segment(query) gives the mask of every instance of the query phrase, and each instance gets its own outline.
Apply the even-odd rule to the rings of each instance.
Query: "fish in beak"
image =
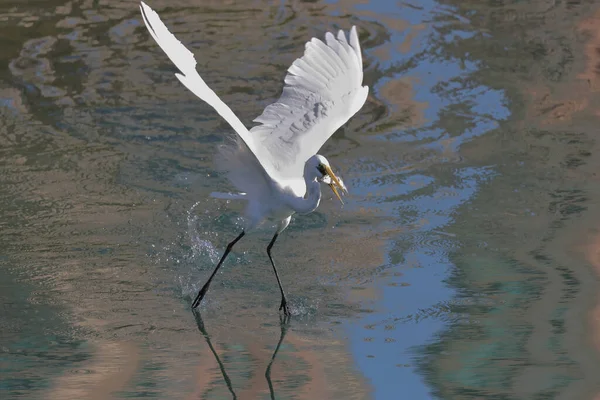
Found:
[[[328,183],[325,179],[324,182],[327,183],[341,203],[344,204],[339,192],[338,193],[338,188],[343,194],[347,194],[348,192],[345,186],[341,180],[335,175],[329,166],[325,165],[326,176],[330,178]]]

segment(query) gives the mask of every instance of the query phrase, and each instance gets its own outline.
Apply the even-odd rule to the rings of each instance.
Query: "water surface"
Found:
[[[600,390],[594,374],[599,365],[588,328],[588,311],[594,303],[596,278],[582,251],[598,221],[596,175],[597,82],[593,23],[586,22],[596,9],[582,2],[333,1],[327,2],[150,2],[178,38],[194,51],[203,77],[247,125],[279,96],[286,69],[301,54],[306,40],[332,29],[358,27],[363,48],[365,83],[372,88],[367,104],[321,150],[343,177],[351,192],[343,209],[328,193],[316,213],[294,219],[273,250],[294,314],[290,321],[280,321],[278,289],[264,250],[274,229],[269,225],[240,242],[214,283],[197,317],[188,306],[228,243],[240,229],[242,205],[209,198],[209,192],[231,190],[225,178],[215,171],[212,156],[230,128],[207,106],[194,98],[173,76],[175,69],[143,27],[136,2],[49,1],[34,5],[16,1],[0,3],[4,70],[0,70],[0,229],[0,327],[1,398],[139,398],[442,399],[589,398]]]

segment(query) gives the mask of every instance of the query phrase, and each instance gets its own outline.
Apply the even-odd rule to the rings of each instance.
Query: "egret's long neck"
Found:
[[[314,178],[310,179],[305,178],[306,186],[306,193],[304,197],[295,197],[292,203],[292,207],[297,213],[304,214],[309,213],[315,210],[318,206],[320,202],[321,198],[321,194],[320,185],[318,181]]]

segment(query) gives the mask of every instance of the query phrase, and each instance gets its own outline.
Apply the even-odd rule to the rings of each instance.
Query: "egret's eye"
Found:
[[[319,164],[317,168],[318,170],[323,176],[327,175],[326,169],[325,168],[323,164]]]

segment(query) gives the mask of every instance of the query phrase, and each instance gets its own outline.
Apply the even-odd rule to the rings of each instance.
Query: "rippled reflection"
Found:
[[[237,398],[231,380],[227,374],[226,369],[217,352],[211,342],[210,336],[206,329],[200,312],[195,309],[191,312],[193,312],[198,328],[204,337],[208,346],[219,366],[222,375],[227,387],[235,400]],[[271,378],[271,371],[273,364],[286,335],[290,322],[290,316],[280,316],[280,326],[281,332],[277,344],[264,373],[268,385],[271,398],[275,400],[275,392]]]
[[[280,323],[281,333],[278,341],[270,361],[266,369],[265,373],[265,377],[268,383],[271,397],[271,399],[275,400],[275,394],[271,378],[271,369],[278,353],[282,343],[289,328],[289,324],[290,318],[289,316],[281,316]]]
[[[224,366],[222,362],[212,344],[210,340],[210,336],[206,330],[200,312],[193,308],[193,313],[199,330],[204,337],[208,346],[215,358],[218,364],[226,384],[234,399],[237,398],[232,386],[231,380],[227,374]]]

